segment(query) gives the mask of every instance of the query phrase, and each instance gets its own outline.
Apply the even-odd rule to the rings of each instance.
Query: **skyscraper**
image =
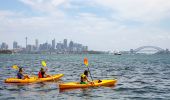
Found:
[[[18,48],[18,44],[15,40],[13,43],[13,49],[17,49]]]
[[[73,41],[70,41],[69,46],[69,51],[73,51],[73,47],[74,45]]]
[[[64,49],[67,49],[67,39],[64,39],[63,43],[64,45]]]
[[[25,38],[26,40],[26,49],[27,47],[27,37]]]
[[[38,39],[35,40],[35,46],[37,51],[39,48]]]
[[[7,50],[8,49],[8,45],[4,42],[2,42],[1,47],[2,50]]]
[[[52,42],[52,49],[55,49],[56,45],[55,44],[55,39],[53,39]]]

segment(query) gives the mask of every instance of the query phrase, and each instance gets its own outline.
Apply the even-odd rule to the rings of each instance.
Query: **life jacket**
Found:
[[[80,81],[83,82],[84,82],[86,75],[85,74],[81,74],[81,78]]]
[[[20,79],[22,79],[24,77],[23,74],[22,74],[18,72],[17,74],[17,78]]]
[[[41,73],[40,71],[38,74],[38,78],[43,78],[42,74]]]
[[[84,78],[87,76],[85,74],[81,74],[81,77]]]

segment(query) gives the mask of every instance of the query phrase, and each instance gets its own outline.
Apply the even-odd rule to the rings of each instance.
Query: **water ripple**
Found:
[[[119,56],[111,55],[41,55],[37,54],[33,55],[24,55],[0,55],[0,92],[0,99],[15,100],[21,99],[28,100],[43,99],[41,100],[48,99],[48,100],[55,99],[59,100],[72,99],[76,100],[85,99],[99,99],[99,100],[103,99],[112,100],[112,99],[119,100],[168,100],[170,97],[170,55],[123,55]],[[4,79],[15,76],[17,72],[10,67],[15,64],[16,64],[24,68],[27,74],[37,74],[41,66],[41,60],[46,60],[48,68],[48,73],[52,74],[61,73],[66,74],[63,78],[57,82],[46,82],[35,84],[28,84],[24,85],[14,84],[7,84],[3,82]],[[118,79],[118,84],[114,87],[102,87],[83,89],[70,90],[62,92],[59,91],[58,84],[63,82],[76,81],[80,81],[80,75],[83,71],[87,69],[83,63],[83,58],[88,56],[89,62],[89,67],[91,71],[92,75],[94,79]]]

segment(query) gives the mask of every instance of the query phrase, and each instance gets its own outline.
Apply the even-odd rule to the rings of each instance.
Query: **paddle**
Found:
[[[92,74],[91,76],[90,70],[88,66],[88,59],[86,58],[84,58],[84,63],[88,69],[90,76],[93,82]]]
[[[19,68],[17,65],[13,65],[12,68],[16,70],[20,69]]]

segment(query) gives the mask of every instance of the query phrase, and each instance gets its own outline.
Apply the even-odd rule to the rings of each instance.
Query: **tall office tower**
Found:
[[[2,50],[7,50],[8,48],[8,44],[7,44],[4,42],[2,42],[1,47]]]
[[[64,39],[63,43],[64,45],[64,49],[67,49],[67,39]]]
[[[27,47],[27,37],[25,38],[26,40],[26,49]]]
[[[35,46],[37,51],[39,48],[38,39],[35,40]]]
[[[73,41],[70,41],[69,46],[69,51],[73,51],[74,44]]]
[[[18,44],[15,40],[13,43],[13,49],[14,49],[18,48]]]
[[[55,39],[53,39],[52,42],[52,49],[55,49],[56,45],[55,46],[56,42],[55,44]]]

